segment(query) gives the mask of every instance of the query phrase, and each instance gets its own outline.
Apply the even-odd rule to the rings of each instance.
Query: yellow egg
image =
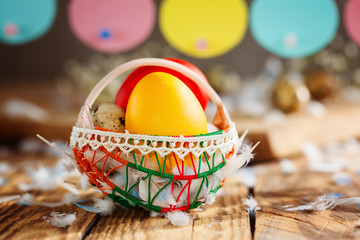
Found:
[[[162,72],[155,72],[147,75],[138,82],[130,96],[126,111],[125,122],[125,128],[131,133],[153,135],[175,136],[182,135],[195,135],[207,133],[207,121],[203,110],[195,95],[181,80],[170,74]]]

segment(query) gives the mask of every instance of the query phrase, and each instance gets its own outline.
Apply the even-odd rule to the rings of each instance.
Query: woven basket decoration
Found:
[[[158,212],[184,211],[213,202],[216,191],[221,187],[226,177],[247,164],[252,156],[253,149],[242,143],[246,132],[239,136],[220,98],[216,93],[201,77],[188,68],[180,64],[169,60],[152,58],[145,58],[131,61],[119,66],[102,79],[91,92],[82,107],[76,124],[73,128],[70,141],[79,169],[88,176],[90,183],[94,185],[114,201],[124,206],[141,207]],[[123,133],[102,129],[94,128],[91,118],[90,109],[96,98],[107,85],[120,74],[141,66],[156,66],[169,68],[179,72],[190,78],[205,90],[217,107],[217,112],[213,120],[212,126],[215,130],[207,134],[192,136],[159,136],[132,134],[128,132]]]

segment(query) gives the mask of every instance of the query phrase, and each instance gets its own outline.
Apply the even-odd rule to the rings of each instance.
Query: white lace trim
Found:
[[[186,137],[182,136],[176,137],[157,136],[133,134],[127,132],[123,133],[119,133],[75,127],[74,125],[70,140],[71,147],[76,147],[80,149],[88,145],[94,150],[98,149],[100,147],[104,147],[107,151],[111,152],[117,148],[127,155],[134,150],[138,150],[141,154],[145,155],[152,152],[156,152],[162,157],[171,153],[175,153],[180,159],[184,159],[185,156],[191,153],[196,157],[198,157],[205,152],[210,155],[214,154],[215,152],[219,151],[223,154],[230,152],[234,146],[239,144],[239,138],[234,123],[232,123],[229,131],[221,134],[195,137]],[[246,134],[246,131],[241,138],[241,143]]]

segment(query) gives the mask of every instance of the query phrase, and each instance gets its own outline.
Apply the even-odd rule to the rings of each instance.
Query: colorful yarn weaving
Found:
[[[215,92],[198,74],[178,63],[163,59],[148,58],[135,60],[121,65],[102,79],[89,95],[82,108],[76,125],[73,129],[70,141],[80,171],[86,174],[90,182],[114,201],[128,207],[134,207],[138,206],[158,212],[185,211],[206,204],[212,203],[216,192],[222,185],[226,177],[249,162],[252,157],[251,153],[255,147],[251,148],[242,144],[246,132],[239,138],[234,124],[230,121],[229,116],[219,97]],[[171,136],[143,135],[130,133],[125,129],[125,133],[99,128],[95,128],[91,120],[90,109],[96,98],[105,86],[119,75],[131,69],[145,66],[165,67],[182,73],[190,78],[204,90],[218,107],[218,111],[214,118],[213,123],[219,130],[214,132],[192,136]]]

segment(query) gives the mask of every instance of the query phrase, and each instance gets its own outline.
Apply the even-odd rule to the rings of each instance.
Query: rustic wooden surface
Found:
[[[34,206],[19,205],[14,202],[0,203],[0,239],[81,239],[87,228],[95,218],[95,214],[87,212],[79,208],[64,206],[52,208],[32,205]],[[17,187],[19,183],[25,183],[29,180],[26,174],[23,170],[23,166],[42,164],[53,164],[56,158],[48,156],[44,157],[37,154],[19,154],[14,156],[2,157],[7,161],[0,161],[9,163],[14,168],[13,172],[7,173],[1,176],[6,177],[7,182],[4,186],[0,186],[0,196],[20,195],[24,193]],[[72,225],[67,228],[56,228],[44,221],[43,216],[49,216],[51,212],[76,213],[77,220]],[[37,201],[55,202],[60,200],[65,192],[60,190],[39,192],[39,190],[33,190],[29,192],[35,196]]]
[[[44,84],[27,82],[27,83],[10,84],[2,86],[0,90],[0,123],[1,139],[20,139],[25,137],[32,138],[38,133],[48,139],[61,139],[67,141],[71,133],[72,127],[76,121],[80,106],[69,105],[69,101],[62,101],[61,98],[55,88],[55,84]],[[44,110],[48,113],[48,117],[42,121],[38,121],[27,117],[19,116],[10,116],[6,114],[5,107],[8,102],[13,100],[18,100],[30,103]],[[22,88],[18,86],[22,84]]]
[[[11,202],[0,204],[0,239],[166,239],[252,239],[250,222],[247,208],[243,203],[250,190],[238,181],[238,177],[234,176],[226,180],[223,190],[218,195],[214,204],[201,211],[193,210],[190,213],[194,221],[188,226],[173,226],[168,219],[160,216],[156,217],[151,217],[149,212],[137,209],[129,209],[119,208],[110,216],[102,216],[98,214],[90,213],[73,205],[52,208],[40,206],[24,206]],[[257,182],[252,192],[259,205],[260,209],[255,213],[254,238],[258,240],[269,239],[359,239],[360,235],[359,221],[360,217],[360,211],[338,207],[332,210],[318,211],[286,211],[283,207],[289,205],[298,206],[311,202],[323,194],[340,193],[347,197],[360,196],[360,177],[356,173],[356,168],[349,172],[353,178],[353,182],[346,186],[337,186],[331,178],[332,173],[320,173],[309,171],[304,157],[300,156],[291,160],[298,166],[294,174],[282,174],[278,162],[258,164],[254,166],[254,170],[257,175]],[[4,174],[9,182],[0,188],[0,196],[23,194],[16,186],[21,182],[27,182],[27,176],[21,169],[25,164],[52,163],[57,159],[53,157],[44,157],[38,154],[7,156],[6,161],[21,168],[17,172]],[[77,220],[71,225],[65,228],[53,227],[42,218],[54,212],[76,213]],[[54,191],[45,191],[34,190],[30,191],[39,201],[56,202],[64,195],[64,190],[59,189]]]
[[[360,211],[337,207],[333,210],[319,211],[288,211],[284,210],[284,206],[292,205],[297,206],[305,204],[324,194],[340,193],[347,197],[353,197],[360,196],[359,176],[350,172],[353,178],[353,182],[346,186],[340,186],[335,184],[331,177],[332,173],[320,173],[307,170],[307,162],[303,157],[299,157],[293,160],[297,167],[297,172],[293,174],[285,175],[280,171],[279,164],[275,163],[261,167],[259,171],[258,180],[257,184],[254,190],[255,197],[258,201],[261,208],[256,214],[255,239],[336,239],[359,239],[360,235],[358,222],[360,218]]]
[[[102,217],[89,234],[87,239],[180,239],[251,239],[251,235],[249,225],[249,218],[245,207],[242,203],[242,199],[246,198],[247,190],[238,183],[230,180],[223,191],[223,195],[217,197],[216,202],[202,211],[192,210],[190,214],[194,219],[190,225],[180,227],[171,225],[168,220],[161,217],[149,217],[149,213],[141,210],[131,210],[129,209],[118,211],[112,216]]]
[[[110,216],[102,216],[98,214],[90,213],[73,205],[52,208],[40,206],[26,206],[18,205],[14,202],[0,203],[0,239],[170,239],[217,239],[251,239],[249,220],[246,208],[242,203],[248,193],[247,189],[233,178],[228,180],[220,195],[214,204],[201,211],[194,210],[190,213],[193,220],[192,224],[183,227],[173,226],[168,219],[160,216],[152,218],[148,212],[137,209],[127,209],[119,208]],[[7,175],[8,181],[4,186],[0,186],[0,197],[19,194],[24,194],[16,187],[19,183],[28,181],[27,176],[21,169],[26,164],[54,164],[54,157],[44,157],[38,154],[5,157],[9,163],[20,168],[15,172]],[[71,225],[65,228],[60,228],[52,226],[43,219],[44,216],[49,216],[51,212],[76,213],[77,220]],[[58,189],[54,191],[45,191],[33,190],[29,192],[36,196],[36,201],[55,202],[61,200],[65,190]]]
[[[310,141],[316,144],[321,145],[334,141],[338,141],[353,137],[360,137],[360,125],[356,123],[360,122],[360,107],[358,104],[344,103],[333,103],[327,105],[327,112],[324,116],[318,117],[314,116],[309,113],[304,111],[290,114],[281,123],[271,123],[262,118],[256,118],[234,115],[231,119],[236,123],[239,133],[249,128],[249,133],[246,137],[253,143],[260,141],[261,143],[257,149],[256,159],[263,160],[274,159],[291,156],[300,153],[303,142]],[[341,131],[334,131],[337,129],[341,129]]]

